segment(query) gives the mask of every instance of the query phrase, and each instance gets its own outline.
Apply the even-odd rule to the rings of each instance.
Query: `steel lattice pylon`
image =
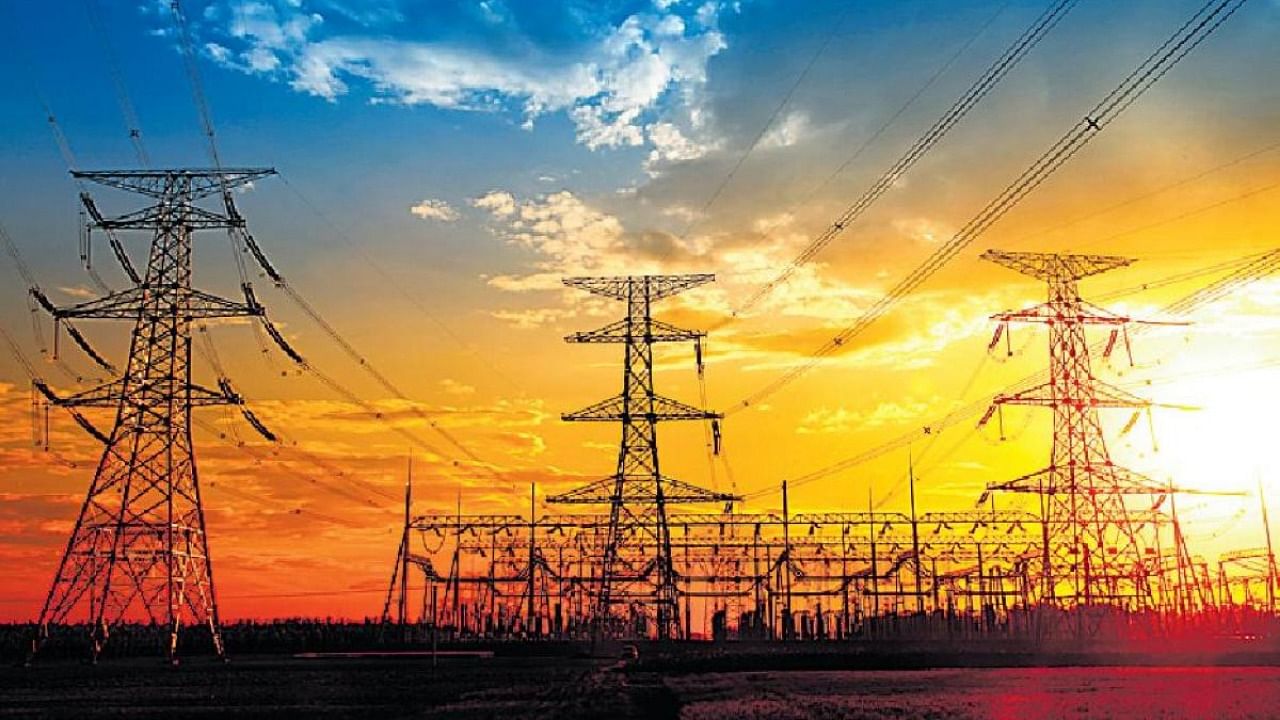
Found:
[[[658,639],[680,637],[678,594],[667,514],[667,504],[725,502],[737,499],[729,494],[707,490],[661,474],[656,428],[659,421],[684,420],[717,420],[723,416],[656,394],[653,379],[653,345],[660,342],[697,342],[705,333],[683,329],[652,319],[652,304],[715,279],[709,274],[566,278],[563,284],[627,303],[627,317],[596,330],[576,333],[565,338],[571,343],[616,343],[624,345],[623,388],[621,394],[578,411],[562,415],[565,421],[621,422],[622,430],[616,474],[548,499],[551,503],[610,504],[608,533],[601,566],[594,615],[598,634],[610,632],[612,605],[623,601],[653,607]],[[624,552],[628,544],[652,545],[653,557],[631,557]],[[651,536],[650,542],[640,542],[640,534]]]
[[[1131,259],[1109,256],[1013,253],[990,250],[982,258],[1044,281],[1048,290],[1047,302],[1026,309],[996,314],[1002,330],[1010,322],[1042,323],[1049,327],[1049,381],[1019,392],[997,396],[983,423],[1002,405],[1031,405],[1053,409],[1053,442],[1050,463],[1046,468],[1003,483],[990,485],[987,490],[1038,494],[1042,518],[1042,602],[1063,607],[1105,604],[1141,609],[1150,606],[1156,524],[1126,505],[1126,497],[1147,497],[1147,508],[1159,507],[1170,489],[1111,461],[1099,419],[1099,408],[1150,408],[1150,403],[1094,377],[1086,328],[1092,325],[1110,327],[1109,352],[1132,319],[1082,301],[1077,286],[1080,279],[1131,264]]]
[[[129,620],[146,620],[168,627],[167,657],[176,659],[179,632],[184,624],[207,624],[216,654],[224,655],[191,432],[191,408],[243,402],[223,379],[215,391],[191,382],[191,324],[202,320],[263,314],[246,282],[243,304],[192,288],[192,235],[195,230],[244,228],[231,200],[230,190],[275,172],[269,169],[175,170],[76,173],[78,178],[149,197],[150,206],[110,219],[94,211],[94,225],[107,232],[132,230],[152,232],[148,263],[137,284],[97,299],[66,307],[47,306],[59,323],[77,319],[131,319],[134,323],[125,372],[101,386],[62,398],[40,386],[53,403],[74,410],[83,407],[115,408],[114,424],[108,433],[98,432],[78,413],[75,417],[105,444],[105,448],[39,618],[39,633],[32,647],[33,655],[48,636],[50,626],[67,622],[78,608],[84,610],[90,623],[94,658],[99,654],[113,624]],[[221,198],[223,206],[211,209],[196,202],[209,197]]]

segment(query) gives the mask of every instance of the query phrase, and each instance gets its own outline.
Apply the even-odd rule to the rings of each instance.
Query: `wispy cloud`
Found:
[[[424,220],[433,220],[443,222],[455,222],[459,217],[458,212],[445,201],[437,199],[425,199],[410,207],[410,212],[415,216]]]
[[[393,7],[380,6],[368,12],[325,0],[254,0],[211,4],[198,25],[206,55],[223,66],[286,83],[297,91],[335,102],[358,91],[369,94],[371,101],[475,111],[518,110],[526,128],[546,113],[565,112],[575,125],[578,141],[591,149],[652,144],[657,159],[676,160],[697,157],[708,145],[692,139],[706,113],[701,91],[706,82],[708,61],[727,47],[717,24],[724,7],[715,0],[693,3],[656,2],[646,10],[611,18],[609,8],[564,7],[556,35],[577,34],[568,42],[545,42],[535,22],[523,22],[519,12],[496,0],[483,2],[458,18],[456,9],[442,4],[430,13],[450,14],[455,24],[471,22],[469,34],[432,35],[441,24],[423,16],[418,23]]]

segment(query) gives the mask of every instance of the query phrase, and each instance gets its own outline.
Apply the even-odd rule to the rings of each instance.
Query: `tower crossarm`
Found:
[[[225,168],[219,169],[180,168],[176,169],[88,171],[73,171],[73,177],[102,185],[159,199],[170,195],[174,187],[181,184],[188,195],[185,199],[189,202],[245,186],[259,179],[276,174],[275,168]]]
[[[618,300],[626,301],[632,292],[646,292],[650,302],[655,302],[700,285],[714,281],[714,274],[687,274],[682,275],[609,276],[605,277],[571,277],[562,279],[564,285],[584,290],[593,294]]]
[[[1150,401],[1094,378],[1089,384],[1089,388],[1073,388],[1069,386],[1048,382],[1014,393],[997,395],[993,400],[993,406],[1000,405],[1053,406],[1060,404],[1071,404],[1083,409],[1092,408],[1126,408],[1141,409],[1153,406]]]
[[[1265,561],[1269,558],[1270,554],[1266,547],[1256,548],[1238,549],[1225,552],[1219,555],[1219,563],[1223,564],[1234,563],[1245,563],[1251,561]]]
[[[180,212],[175,213],[174,209],[161,205],[154,205],[113,218],[103,218],[94,222],[92,226],[105,230],[152,230],[159,224],[169,222],[179,222],[193,230],[211,230],[243,227],[244,223],[243,219],[192,205],[181,206]]]
[[[1108,495],[1163,495],[1176,490],[1163,483],[1159,483],[1137,472],[1106,462],[1076,464],[1070,467],[1053,465],[1008,481],[987,485],[986,494],[995,491],[1029,493],[1047,495],[1087,493],[1091,496]],[[1104,477],[1107,481],[1085,485],[1085,477]],[[1073,487],[1071,481],[1072,476],[1080,479],[1078,485]]]
[[[122,380],[114,380],[75,394],[60,396],[55,394],[44,385],[41,389],[52,405],[67,408],[100,407],[104,408],[115,407],[126,397],[126,392],[133,397],[144,397],[150,392],[161,393],[161,389],[151,389],[145,381],[132,382],[127,388]],[[243,399],[228,388],[214,390],[195,384],[188,384],[187,393],[192,407],[204,407],[230,405],[243,405]]]
[[[529,520],[518,515],[472,515],[460,516],[452,514],[434,514],[415,517],[410,524],[413,529],[438,533],[457,533],[472,534],[479,531],[510,531],[529,527]],[[547,520],[541,519],[538,524],[545,524]]]
[[[1007,311],[992,315],[992,319],[1001,322],[1062,323],[1073,323],[1119,326],[1136,321],[1132,318],[1080,301],[1067,304],[1055,302],[1048,302],[1019,310]]]
[[[658,320],[649,320],[650,330],[646,336],[643,329],[633,329],[633,324],[624,319],[609,324],[596,330],[577,332],[565,337],[565,342],[576,343],[624,343],[635,340],[651,343],[666,342],[694,341],[706,337],[704,332],[684,329]]]
[[[655,394],[652,403],[653,412],[630,412],[625,398],[621,394],[574,412],[561,414],[564,421],[610,422],[639,420],[658,421],[685,420],[703,420],[718,419],[724,417],[721,413],[704,410]]]
[[[991,249],[982,254],[981,259],[995,263],[1029,276],[1048,281],[1070,281],[1079,279],[1129,265],[1133,262],[1132,258],[1116,256],[1072,254],[1059,254],[1028,252],[1013,252]]]
[[[152,289],[144,284],[109,294],[103,297],[64,307],[50,307],[51,314],[57,319],[103,319],[136,320],[147,310]],[[186,298],[177,311],[183,318],[191,320],[236,317],[254,317],[263,315],[264,309],[259,304],[233,301],[200,290],[164,288]]]

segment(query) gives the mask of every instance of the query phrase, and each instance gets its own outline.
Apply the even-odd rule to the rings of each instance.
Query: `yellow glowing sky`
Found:
[[[402,401],[394,400],[263,279],[258,292],[302,354],[380,409],[380,420],[291,368],[278,352],[262,357],[248,327],[229,323],[211,331],[230,374],[260,417],[288,441],[271,448],[234,416],[202,411],[227,437],[200,431],[196,443],[224,616],[377,614],[399,536],[399,498],[407,456],[415,455],[416,512],[482,512],[526,512],[530,482],[541,497],[610,473],[616,459],[617,428],[560,423],[558,416],[618,392],[620,348],[566,345],[565,333],[605,325],[622,306],[558,287],[560,276],[579,273],[716,272],[717,283],[663,303],[659,318],[690,328],[719,327],[707,344],[709,406],[729,408],[820,347],[956,231],[1170,29],[1178,11],[1092,37],[1102,10],[1083,14],[813,263],[742,318],[723,325],[729,311],[772,275],[879,175],[1025,23],[1027,15],[1006,18],[844,173],[822,183],[931,72],[933,65],[844,84],[849,67],[872,61],[865,46],[827,57],[776,122],[798,117],[787,133],[757,147],[710,208],[703,203],[752,140],[739,110],[759,126],[785,90],[773,82],[765,99],[731,67],[759,63],[746,20],[724,27],[726,47],[701,85],[714,120],[701,156],[650,163],[645,152],[585,148],[552,119],[530,131],[510,124],[510,142],[563,143],[554,183],[515,178],[519,154],[455,184],[446,172],[427,172],[404,190],[406,168],[387,150],[329,189],[300,184],[338,228],[312,214],[280,180],[265,180],[242,200],[250,224],[298,288],[356,348],[491,468],[482,472],[464,458],[432,456],[393,427],[444,450],[448,444]],[[1280,99],[1274,90],[1276,7],[1266,2],[1231,25],[993,229],[857,339],[781,392],[724,421],[725,455],[709,467],[700,428],[676,423],[662,428],[664,470],[673,477],[754,495],[745,511],[779,508],[773,487],[928,425],[1045,366],[1044,331],[1015,328],[1012,358],[986,356],[992,313],[1041,301],[1036,283],[976,258],[985,248],[1131,255],[1139,262],[1081,284],[1086,297],[1099,297],[1280,246],[1276,187],[1280,182]],[[1152,477],[1196,490],[1233,491],[1280,483],[1271,443],[1280,393],[1280,279],[1253,284],[1188,317],[1191,325],[1149,329],[1134,337],[1134,366],[1120,353],[1094,366],[1100,376],[1154,401],[1198,409],[1155,409],[1154,446],[1145,419],[1121,437],[1128,411],[1106,414],[1114,459]],[[51,454],[31,448],[27,379],[8,356],[0,369],[0,620],[34,616],[90,478],[95,448],[67,417],[54,415]],[[1048,458],[1048,411],[1010,409],[1007,442],[969,418],[913,445],[923,509],[971,508],[984,485],[1039,468]],[[44,164],[50,212],[10,228],[58,302],[71,302],[89,289],[66,239],[75,198],[56,167]],[[904,509],[905,450],[794,488],[790,506],[802,510],[862,509],[870,486],[884,509]],[[1257,496],[1189,496],[1178,501],[1193,552],[1211,558],[1225,549],[1263,545]],[[691,346],[662,349],[659,391],[695,404],[699,393]],[[1221,275],[1123,295],[1104,305],[1140,318],[1167,319],[1158,308]],[[235,292],[223,241],[211,237],[198,253],[197,279],[218,292]],[[16,273],[4,285],[4,327],[36,358]],[[454,155],[507,137],[458,110]],[[358,109],[364,134],[401,121],[373,103]],[[124,351],[121,329],[103,325],[90,334],[114,358]],[[407,209],[424,198],[442,198],[455,217],[426,217]],[[790,53],[803,62],[814,37],[796,32]],[[45,362],[41,372],[62,392],[75,386]],[[0,217],[17,216],[22,193],[0,203]],[[413,107],[398,113],[439,113],[451,123],[451,110]],[[315,141],[309,155],[345,152]],[[1077,58],[1078,71],[1065,78],[1058,68]],[[227,137],[258,132],[228,123]],[[75,368],[91,367],[67,349]],[[224,81],[257,86],[257,77]]]

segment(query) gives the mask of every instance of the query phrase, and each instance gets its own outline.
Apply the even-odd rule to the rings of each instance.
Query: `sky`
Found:
[[[560,286],[563,275],[711,271],[717,282],[662,303],[662,320],[713,331],[706,342],[708,406],[729,409],[805,360],[953,235],[1192,14],[1201,0],[1081,1],[1024,61],[847,231],[747,313],[730,315],[895,162],[1049,4],[1038,0],[921,0],[862,3],[700,0],[593,1],[189,0],[183,4],[222,163],[277,169],[237,197],[251,230],[291,285],[366,361],[363,368],[266,277],[253,277],[261,301],[300,353],[362,400],[356,404],[262,347],[248,325],[223,323],[208,331],[231,380],[284,443],[270,446],[234,415],[205,410],[196,445],[224,617],[377,615],[399,538],[399,499],[409,456],[414,455],[415,512],[524,512],[532,483],[541,498],[609,474],[616,460],[617,428],[560,422],[559,416],[618,392],[619,348],[565,344],[563,336],[615,320],[622,306]],[[970,419],[925,437],[921,429],[1045,366],[1044,331],[1015,328],[1011,356],[987,352],[993,313],[1042,300],[1036,282],[977,258],[983,249],[1122,254],[1138,262],[1082,284],[1086,296],[1138,318],[1166,320],[1159,308],[1217,276],[1146,286],[1277,246],[1280,128],[1280,2],[1253,0],[1017,208],[853,341],[777,393],[724,420],[724,455],[709,462],[701,429],[676,423],[661,428],[664,469],[678,479],[750,495],[743,511],[777,509],[776,487],[913,431],[922,508],[970,509],[985,485],[1038,469],[1049,459],[1049,413],[1017,408],[1006,414],[1006,439]],[[0,221],[55,303],[73,303],[97,292],[78,259],[78,191],[67,170],[139,166],[129,129],[136,126],[152,166],[206,166],[211,162],[168,1],[5,2],[0,79]],[[1280,482],[1269,445],[1280,393],[1280,282],[1262,281],[1197,311],[1186,325],[1154,326],[1133,337],[1133,364],[1119,353],[1095,363],[1099,376],[1166,405],[1132,428],[1125,410],[1105,415],[1115,460],[1185,488],[1230,492]],[[97,448],[66,416],[53,415],[49,452],[32,445],[30,379],[8,352],[0,361],[0,620],[34,617],[90,481]],[[882,509],[903,510],[907,449],[793,486],[793,510],[864,509],[869,489]],[[1263,544],[1257,496],[1191,496],[1179,502],[1194,553]],[[49,358],[50,322],[34,330],[23,281],[6,257],[0,272],[0,325],[60,393],[78,388]],[[225,239],[213,233],[197,238],[195,282],[234,297],[237,267]],[[690,346],[660,349],[658,391],[693,404],[701,394]],[[126,353],[127,329],[103,322],[85,332],[111,358]],[[91,260],[110,285],[123,284],[99,236]],[[62,359],[88,384],[94,367],[64,341]],[[446,444],[424,413],[483,460],[483,468]],[[103,207],[124,213],[130,199],[103,189],[94,193]],[[364,369],[375,367],[411,400],[398,399]],[[62,153],[46,118],[53,113],[70,153]],[[196,377],[212,384],[213,368],[197,359]],[[128,237],[129,251],[141,258],[147,238]]]

